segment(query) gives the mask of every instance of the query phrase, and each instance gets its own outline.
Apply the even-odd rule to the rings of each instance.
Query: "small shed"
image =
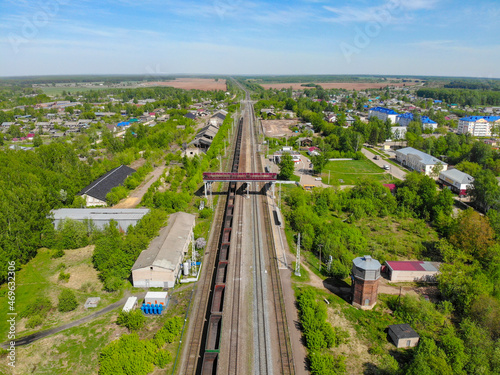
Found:
[[[129,312],[134,309],[138,306],[138,298],[133,296],[128,298],[122,310],[122,311],[127,312]]]
[[[418,344],[419,340],[419,334],[412,329],[409,324],[395,324],[397,325],[392,325],[388,327],[388,333],[390,337],[398,349],[399,348],[405,348],[414,347]]]
[[[148,292],[145,297],[144,303],[147,304],[151,304],[155,305],[156,304],[160,304],[164,306],[164,308],[167,304],[167,300],[168,292]]]

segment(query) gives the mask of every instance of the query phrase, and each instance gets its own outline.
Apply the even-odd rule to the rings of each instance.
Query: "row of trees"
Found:
[[[333,327],[327,320],[327,310],[326,306],[322,301],[318,303],[318,297],[312,289],[301,289],[298,293],[297,300],[298,304],[300,321],[305,339],[306,346],[308,350],[308,357],[310,364],[311,373],[315,375],[338,375],[346,373],[345,361],[345,357],[341,356],[334,356],[326,349],[338,346],[348,338],[349,334],[338,327]]]
[[[482,105],[489,105],[493,106],[500,105],[500,91],[486,91],[465,89],[445,88],[422,88],[417,91],[417,95],[420,97],[431,98],[444,101],[451,104],[457,104],[463,106],[467,105],[471,106]]]

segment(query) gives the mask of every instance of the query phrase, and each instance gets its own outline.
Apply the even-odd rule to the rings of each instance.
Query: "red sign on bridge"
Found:
[[[206,172],[202,174],[204,182],[229,181],[243,182],[260,181],[268,182],[271,181],[276,181],[277,177],[277,173],[235,173],[227,172],[229,173],[219,172]]]

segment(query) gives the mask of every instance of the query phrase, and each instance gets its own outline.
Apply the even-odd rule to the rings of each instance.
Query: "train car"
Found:
[[[215,352],[205,352],[203,359],[201,374],[204,375],[217,375],[218,357],[219,353]]]
[[[222,328],[222,315],[214,314],[210,316],[208,324],[208,329],[205,350],[206,353],[213,352],[220,353],[220,344]]]

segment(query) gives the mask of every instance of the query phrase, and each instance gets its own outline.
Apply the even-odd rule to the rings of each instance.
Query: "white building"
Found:
[[[414,121],[414,117],[413,113],[405,113],[397,116],[397,123],[401,126],[407,126],[411,123],[410,122]],[[424,129],[431,129],[435,131],[438,126],[438,124],[427,116],[422,116],[420,117],[420,121],[422,124]]]
[[[492,126],[496,125],[500,125],[500,116],[467,116],[459,120],[457,131],[458,134],[470,134],[477,137],[487,137],[491,136],[491,132]]]
[[[396,160],[404,166],[427,175],[431,175],[435,166],[441,164],[442,168],[441,171],[447,171],[448,164],[430,155],[418,150],[411,147],[407,147],[396,151]]]
[[[195,215],[182,212],[178,212],[171,215],[168,221],[168,225],[161,229],[159,236],[153,239],[147,249],[142,251],[132,268],[133,287],[147,288],[151,287],[172,288],[180,274],[182,262],[188,251],[195,223]]]
[[[126,231],[130,225],[135,226],[150,210],[146,208],[118,209],[108,208],[62,208],[60,209],[52,210],[54,227],[57,228],[64,220],[69,219],[81,222],[92,222],[98,229],[102,229],[113,220],[117,222],[119,228]]]
[[[441,172],[439,176],[439,180],[443,185],[451,187],[451,190],[460,195],[467,195],[467,190],[472,188],[472,184],[474,180],[473,177],[467,174],[456,169],[452,169]]]
[[[393,126],[395,127],[391,127],[392,140],[397,141],[395,140],[400,140],[405,139],[407,128],[406,126]]]
[[[437,262],[421,261],[386,261],[387,270],[391,282],[398,282],[435,281],[441,264]]]
[[[168,293],[166,292],[148,292],[145,297],[144,302],[145,304],[160,305],[166,306],[167,302]]]
[[[133,296],[128,298],[122,310],[124,312],[129,312],[134,309],[138,306],[138,298]]]
[[[369,118],[374,117],[375,117],[385,122],[388,118],[392,123],[397,123],[397,117],[399,114],[393,110],[381,107],[374,107],[370,109],[369,110]]]

